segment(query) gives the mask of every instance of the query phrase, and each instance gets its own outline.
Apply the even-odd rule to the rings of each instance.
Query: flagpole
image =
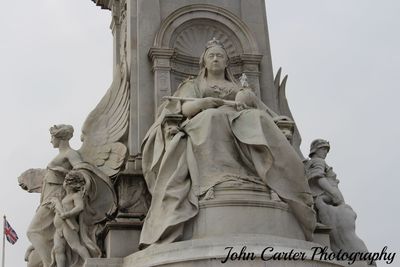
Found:
[[[2,256],[2,267],[5,267],[5,231],[4,233],[5,229],[5,225],[6,217],[4,214],[3,219],[3,241]]]

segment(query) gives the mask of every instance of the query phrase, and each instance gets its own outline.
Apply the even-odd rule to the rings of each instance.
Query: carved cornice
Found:
[[[174,53],[175,53],[173,49],[163,48],[152,48],[149,50],[148,57],[152,60],[153,64],[153,69],[152,67],[153,73],[155,70],[159,70],[170,71],[171,69],[171,63],[170,59],[173,57]]]
[[[153,61],[157,58],[164,58],[171,59],[174,54],[174,49],[166,48],[158,48],[152,47],[154,48],[150,48],[148,55],[152,60]]]
[[[243,54],[239,56],[243,62],[247,64],[260,64],[262,59],[263,55],[251,54]]]

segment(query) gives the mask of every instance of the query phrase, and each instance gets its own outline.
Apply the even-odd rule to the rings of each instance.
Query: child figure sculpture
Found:
[[[66,196],[61,201],[57,198],[51,198],[52,207],[55,209],[54,225],[56,229],[54,237],[54,245],[52,253],[52,266],[65,267],[67,260],[67,245],[75,253],[76,253],[84,260],[91,257],[88,250],[81,242],[79,232],[79,216],[85,207],[85,180],[82,174],[78,171],[71,170],[67,175],[64,181],[63,186],[66,192]]]

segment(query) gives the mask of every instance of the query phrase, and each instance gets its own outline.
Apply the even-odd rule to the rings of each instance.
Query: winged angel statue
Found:
[[[18,178],[21,187],[29,192],[41,192],[40,204],[28,229],[28,237],[32,244],[25,256],[28,266],[42,267],[55,266],[82,266],[86,257],[101,257],[101,252],[96,242],[96,233],[100,223],[116,210],[116,195],[111,182],[112,178],[116,177],[123,167],[127,157],[127,148],[123,143],[127,135],[129,115],[129,94],[128,73],[126,68],[118,68],[114,81],[104,97],[87,118],[82,129],[81,141],[83,142],[80,150],[75,150],[70,147],[69,142],[73,135],[73,126],[61,124],[50,127],[51,142],[55,148],[59,148],[59,154],[51,160],[46,169],[31,169],[26,171]],[[67,181],[70,176],[80,176],[84,181],[78,182],[79,186],[74,186],[72,182]]]

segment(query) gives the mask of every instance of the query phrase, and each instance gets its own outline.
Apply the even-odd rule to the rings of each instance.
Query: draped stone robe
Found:
[[[156,243],[165,243],[177,241],[182,237],[184,224],[198,213],[198,199],[217,184],[232,180],[239,180],[266,185],[275,191],[290,207],[303,229],[307,239],[311,239],[315,223],[315,215],[311,207],[312,199],[301,160],[274,122],[272,116],[276,115],[259,100],[257,104],[259,109],[247,109],[237,112],[234,107],[223,106],[204,110],[193,117],[182,122],[179,127],[180,131],[167,142],[163,130],[163,122],[167,114],[182,114],[180,101],[172,100],[162,105],[159,117],[149,130],[142,144],[143,159],[142,164],[145,179],[152,197],[151,205],[143,226],[140,242],[142,247]],[[194,98],[215,97],[233,101],[239,88],[234,82],[230,88],[211,88],[200,77],[183,83],[173,96]]]

